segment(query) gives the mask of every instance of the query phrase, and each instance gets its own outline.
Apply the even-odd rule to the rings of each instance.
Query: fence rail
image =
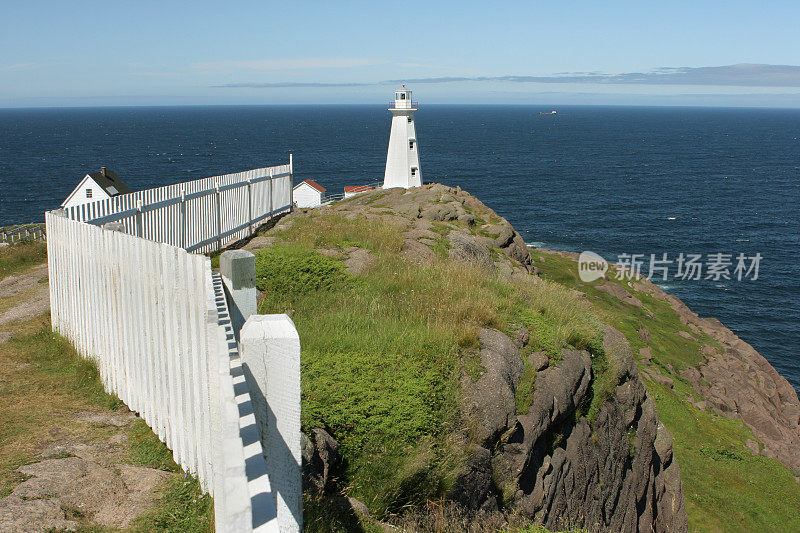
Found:
[[[261,169],[144,191],[72,209],[47,212],[46,218],[52,328],[70,340],[79,352],[96,363],[104,386],[137,412],[172,451],[176,462],[198,478],[203,488],[214,496],[217,531],[278,531],[274,502],[249,390],[245,381],[220,276],[213,276],[209,258],[191,252],[218,247],[253,230],[259,221],[291,207],[291,165]],[[215,217],[217,221],[198,232],[191,224],[202,224]],[[139,205],[134,214],[129,211],[132,199]],[[181,246],[174,243],[181,234],[185,237]],[[216,184],[209,194],[208,179]],[[182,190],[178,202],[173,193]],[[174,231],[176,219],[182,231]],[[192,214],[175,218],[181,212]]]
[[[289,210],[292,204],[292,162],[288,164],[213,177],[131,193],[66,209],[68,216],[73,219],[99,225],[111,222],[122,222],[126,232],[148,239],[203,253],[219,250],[228,243],[246,237],[258,224],[271,217]]]

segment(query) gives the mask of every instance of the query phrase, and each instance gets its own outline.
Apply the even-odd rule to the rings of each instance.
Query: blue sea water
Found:
[[[762,353],[800,390],[800,263],[800,110],[601,107],[560,107],[557,115],[537,115],[546,109],[524,106],[423,106],[416,119],[423,178],[464,187],[509,220],[529,243],[573,251],[591,250],[613,261],[621,254],[666,254],[676,260],[679,253],[762,255],[758,280],[669,280],[661,284],[703,316],[715,316]],[[245,107],[44,109],[0,110],[0,225],[41,220],[43,211],[57,207],[86,172],[104,165],[116,171],[135,190],[245,169],[283,163],[293,152],[297,179],[313,178],[335,193],[343,187],[382,179],[389,128],[389,114],[383,106]]]

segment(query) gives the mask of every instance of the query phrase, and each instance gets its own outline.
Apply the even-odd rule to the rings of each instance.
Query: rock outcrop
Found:
[[[459,231],[451,231],[448,235],[448,240],[450,244],[449,255],[453,260],[471,263],[489,269],[493,267],[494,263],[489,249],[485,245],[466,234]]]
[[[28,532],[85,530],[87,520],[100,527],[115,530],[128,528],[134,520],[158,502],[162,482],[171,474],[166,471],[129,464],[129,456],[127,428],[136,420],[135,414],[127,410],[116,412],[98,410],[75,413],[76,424],[87,423],[106,428],[112,435],[105,437],[96,437],[87,441],[68,437],[67,432],[59,444],[47,446],[36,461],[19,467],[16,472],[25,479],[12,489],[10,494],[0,500],[0,532]]]
[[[612,328],[605,327],[604,345],[609,362],[608,377],[615,385],[607,400],[601,404],[594,420],[588,421],[583,410],[591,400],[593,375],[591,356],[585,351],[565,350],[561,363],[538,372],[532,403],[527,414],[515,415],[515,393],[522,371],[522,359],[513,341],[498,331],[481,330],[481,362],[487,371],[473,384],[465,383],[465,402],[462,408],[474,447],[459,476],[451,498],[476,510],[492,509],[500,495],[505,508],[521,513],[551,529],[581,524],[593,531],[686,531],[688,527],[678,466],[672,455],[672,438],[664,426],[659,423],[655,405],[638,376],[632,353],[623,335]],[[485,480],[491,477],[501,493],[496,496]],[[490,460],[490,450],[497,450]]]
[[[436,256],[432,249],[437,239],[445,237],[447,241],[448,255],[456,260],[488,268],[494,267],[512,273],[516,270],[531,272],[535,271],[528,248],[522,237],[509,222],[464,190],[439,184],[430,184],[407,190],[399,189],[381,190],[365,193],[323,209],[339,212],[346,218],[353,219],[363,217],[369,220],[380,220],[402,228],[404,240],[401,252],[410,259],[422,263],[434,260]],[[501,252],[494,257],[491,250]],[[292,223],[290,218],[280,224]]]
[[[341,458],[339,454],[339,443],[325,430],[321,428],[312,428],[310,435],[302,434],[301,439],[302,470],[303,486],[307,489],[313,489],[319,492],[330,492],[336,481],[336,475],[341,467]]]

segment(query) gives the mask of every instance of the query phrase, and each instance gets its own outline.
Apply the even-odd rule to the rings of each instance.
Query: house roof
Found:
[[[295,187],[295,189],[299,187],[304,184],[307,184],[318,191],[318,192],[322,193],[326,191],[326,188],[323,187],[313,180],[309,179],[307,179],[302,182]]]
[[[345,192],[363,192],[368,191],[373,189],[373,187],[369,185],[359,185],[357,186],[345,186],[344,189]]]
[[[112,197],[132,192],[132,190],[120,179],[116,173],[103,167],[102,170],[88,174],[89,179],[90,178],[108,194]]]
[[[109,197],[113,197],[133,192],[130,188],[120,180],[116,173],[102,166],[100,171],[87,174],[84,177],[76,187],[64,201],[61,205],[66,206],[76,193],[83,187],[87,180],[91,180],[105,192]]]

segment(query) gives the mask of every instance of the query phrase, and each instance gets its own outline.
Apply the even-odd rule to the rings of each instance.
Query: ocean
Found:
[[[668,280],[655,280],[701,315],[716,317],[759,351],[800,391],[800,382],[800,164],[800,110],[560,106],[557,115],[538,115],[551,109],[532,106],[425,106],[424,99],[416,121],[423,179],[463,187],[509,220],[531,245],[581,252],[588,249],[614,262],[640,253],[646,264],[651,255],[667,260]],[[43,220],[43,211],[57,207],[86,173],[106,165],[135,190],[252,168],[285,163],[293,152],[296,181],[312,177],[334,194],[346,186],[382,180],[391,116],[383,105],[366,106],[304,106],[36,109],[0,110],[0,225]],[[697,254],[704,269],[699,280],[676,277],[679,255]],[[740,253],[749,272],[735,270]]]

